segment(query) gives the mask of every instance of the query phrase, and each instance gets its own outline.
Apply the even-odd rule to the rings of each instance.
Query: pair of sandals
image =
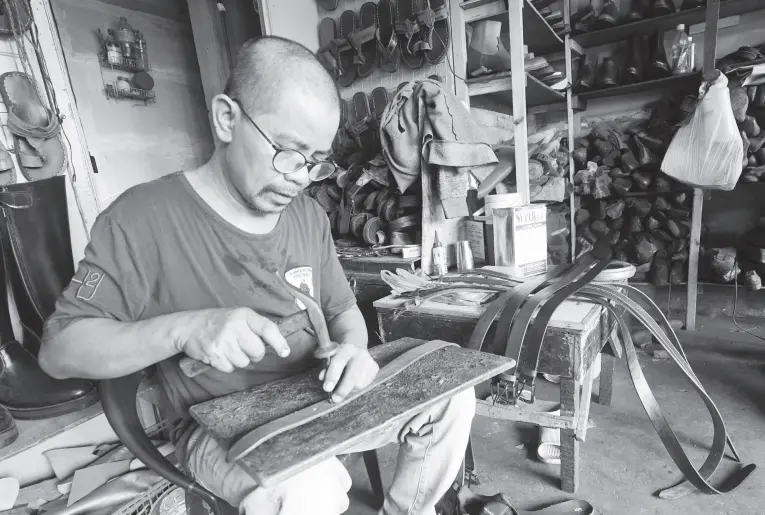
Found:
[[[332,18],[324,18],[319,24],[319,57],[340,86],[348,87],[359,77],[368,77],[377,66],[390,74],[399,70],[401,61],[414,70],[420,68],[426,63],[438,64],[445,58],[449,44],[448,7],[446,0],[395,0],[380,0],[378,4],[368,2],[362,5],[358,16],[352,11],[344,11],[339,18],[339,24]]]
[[[56,114],[44,105],[39,95],[33,79],[27,74],[20,72],[8,72],[0,76],[0,94],[8,112],[7,126],[13,137],[14,150],[21,172],[27,181],[41,180],[53,177],[63,172],[67,164],[67,157],[60,135],[61,129],[59,120]],[[11,153],[0,140],[0,186],[16,183],[16,172]]]
[[[376,87],[369,96],[363,92],[357,92],[348,104],[345,100],[341,100],[341,112],[340,127],[336,135],[333,145],[334,153],[339,161],[351,164],[363,161],[380,153],[381,145],[379,134],[380,122],[389,100],[389,92],[383,87]]]

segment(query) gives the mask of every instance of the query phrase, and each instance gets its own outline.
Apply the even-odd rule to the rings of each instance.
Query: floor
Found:
[[[681,477],[657,436],[636,395],[623,360],[617,362],[612,407],[592,403],[591,420],[596,426],[588,431],[586,442],[579,447],[582,456],[580,487],[576,495],[568,495],[559,489],[558,467],[537,462],[535,452],[538,430],[534,426],[476,417],[473,427],[474,446],[481,485],[474,487],[477,492],[489,494],[503,492],[513,500],[517,509],[534,510],[570,498],[586,499],[603,514],[757,514],[765,512],[765,474],[758,469],[734,492],[716,497],[697,493],[677,500],[662,500],[654,495],[658,490],[675,484]],[[763,465],[765,450],[765,342],[754,343],[751,338],[736,342],[687,334],[680,336],[692,367],[723,415],[730,435],[745,462]],[[710,419],[703,404],[670,361],[656,360],[639,350],[644,373],[667,417],[692,460],[698,466],[705,458],[712,431]],[[375,511],[366,504],[370,490],[362,462],[358,460],[350,464],[349,470],[355,481],[349,513],[353,515],[375,515]],[[379,451],[384,481],[389,484],[394,465],[396,447],[390,446]],[[557,394],[554,386],[542,380],[537,392],[545,399],[554,400]],[[720,477],[736,467],[735,462],[725,458],[720,468]]]

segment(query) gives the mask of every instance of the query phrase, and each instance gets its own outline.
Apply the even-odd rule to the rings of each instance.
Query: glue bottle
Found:
[[[432,260],[434,273],[439,276],[447,275],[448,270],[446,260],[445,250],[439,239],[437,231],[435,231],[434,245],[432,249]]]

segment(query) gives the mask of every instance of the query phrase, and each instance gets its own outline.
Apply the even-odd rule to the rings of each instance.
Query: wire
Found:
[[[733,321],[736,327],[742,331],[750,335],[765,341],[765,337],[753,333],[751,329],[747,329],[741,326],[736,319],[736,314],[738,298],[738,275],[737,273],[734,279],[734,304],[732,316]],[[734,273],[738,265],[737,256],[734,260]]]

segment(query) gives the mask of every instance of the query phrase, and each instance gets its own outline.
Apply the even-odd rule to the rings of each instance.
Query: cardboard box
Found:
[[[544,204],[515,207],[493,209],[492,213],[494,236],[494,257],[495,265],[506,267],[512,278],[522,280],[545,273],[547,269],[547,229],[546,225],[547,210]]]

